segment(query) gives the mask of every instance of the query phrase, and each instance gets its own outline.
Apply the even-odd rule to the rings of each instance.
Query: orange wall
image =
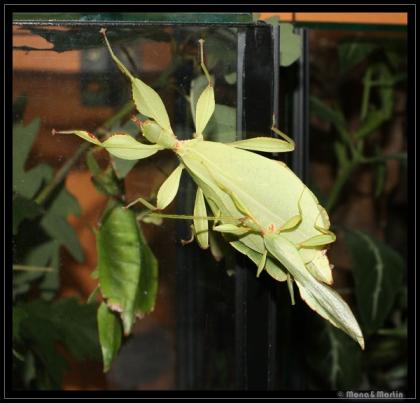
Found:
[[[272,16],[278,16],[283,21],[317,22],[352,23],[381,24],[407,25],[407,13],[366,13],[362,12],[356,13],[332,13],[328,12],[324,13],[296,13],[260,13],[260,19],[266,19]]]

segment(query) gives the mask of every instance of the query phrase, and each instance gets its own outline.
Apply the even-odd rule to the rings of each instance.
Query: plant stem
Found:
[[[41,204],[45,202],[45,201],[54,190],[58,184],[60,184],[70,170],[79,159],[90,146],[90,143],[83,143],[71,158],[65,162],[63,166],[58,170],[52,179],[42,190],[35,199],[36,204]],[[129,101],[115,114],[103,123],[95,132],[101,132],[105,131],[109,129],[117,122],[131,111],[133,107],[132,101]]]
[[[64,163],[64,164],[56,173],[52,179],[42,190],[35,199],[36,204],[42,204],[48,197],[53,191],[60,182],[64,179],[68,172],[72,167],[79,159],[82,154],[90,147],[90,143],[83,143],[72,157]]]
[[[394,159],[399,160],[403,160],[407,159],[407,154],[405,153],[394,153],[396,154],[382,155],[375,157],[365,158],[360,161],[362,163],[378,163],[383,162],[387,160],[392,160]]]
[[[331,191],[325,207],[329,213],[335,205],[342,189],[352,172],[356,164],[352,161],[343,167],[340,171],[337,179],[334,184],[332,191]]]

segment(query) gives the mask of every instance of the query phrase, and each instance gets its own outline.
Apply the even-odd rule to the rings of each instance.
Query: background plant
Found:
[[[331,327],[321,329],[312,354],[308,354],[308,362],[312,372],[309,382],[313,387],[347,389],[363,388],[367,389],[400,390],[407,386],[407,302],[405,258],[406,250],[406,221],[404,211],[406,200],[406,165],[404,113],[405,109],[406,49],[404,40],[386,40],[364,39],[359,37],[342,40],[337,49],[324,49],[313,55],[311,67],[313,94],[311,101],[312,124],[310,136],[318,139],[313,148],[314,159],[319,164],[328,164],[334,174],[328,195],[318,195],[324,199],[339,237],[332,260],[350,268],[353,277],[347,280],[349,295],[356,303],[363,332],[366,338],[366,351],[362,355]],[[335,155],[334,161],[324,159],[329,155]]]
[[[27,171],[24,168],[27,157],[38,131],[40,122],[36,119],[26,126],[20,123],[15,123],[13,133],[13,241],[14,248],[13,259],[13,377],[15,388],[40,389],[59,388],[67,365],[66,360],[57,348],[57,342],[78,360],[99,358],[99,348],[97,332],[95,324],[95,306],[82,304],[74,298],[56,299],[59,286],[60,248],[64,247],[79,262],[85,257],[75,232],[66,219],[69,214],[80,214],[80,208],[76,199],[66,190],[63,180],[56,182],[48,194],[44,191],[55,179],[52,168],[45,164],[39,164]],[[18,105],[13,112],[19,116]]]

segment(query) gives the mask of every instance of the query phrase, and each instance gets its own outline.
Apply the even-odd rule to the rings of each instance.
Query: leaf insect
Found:
[[[131,74],[114,53],[108,40],[105,29],[100,29],[112,58],[120,70],[130,81],[134,103],[138,111],[150,120],[137,121],[143,135],[151,144],[143,144],[127,134],[116,133],[103,142],[86,131],[78,130],[62,131],[58,133],[74,134],[98,146],[105,148],[111,154],[122,159],[139,159],[146,158],[161,150],[170,149],[176,154],[180,163],[159,188],[155,207],[140,197],[129,205],[140,202],[153,211],[165,209],[174,199],[177,193],[182,173],[185,169],[198,186],[195,201],[193,224],[195,237],[201,248],[206,249],[213,240],[209,235],[209,221],[214,221],[211,230],[222,233],[232,247],[249,257],[257,265],[257,277],[264,271],[278,281],[287,281],[294,304],[293,281],[297,286],[302,299],[316,312],[335,326],[343,330],[364,348],[364,339],[357,321],[347,304],[337,292],[327,285],[332,283],[331,267],[326,254],[327,247],[337,239],[329,229],[330,223],[328,215],[315,196],[285,164],[252,152],[289,152],[295,150],[293,140],[273,126],[272,130],[281,138],[259,137],[227,143],[212,142],[204,140],[204,131],[215,109],[214,87],[204,62],[204,40],[200,39],[201,65],[208,83],[198,99],[195,110],[195,132],[191,140],[179,140],[173,132],[167,112],[162,100],[155,90]],[[214,216],[208,217],[206,204],[210,207]]]

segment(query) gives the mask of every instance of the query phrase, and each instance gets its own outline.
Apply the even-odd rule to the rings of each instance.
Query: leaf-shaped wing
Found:
[[[99,279],[100,288],[109,308],[120,313],[123,322],[124,334],[129,334],[137,316],[150,312],[153,308],[157,292],[157,261],[145,241],[134,212],[118,205],[108,210],[103,219],[97,235],[98,263]]]

